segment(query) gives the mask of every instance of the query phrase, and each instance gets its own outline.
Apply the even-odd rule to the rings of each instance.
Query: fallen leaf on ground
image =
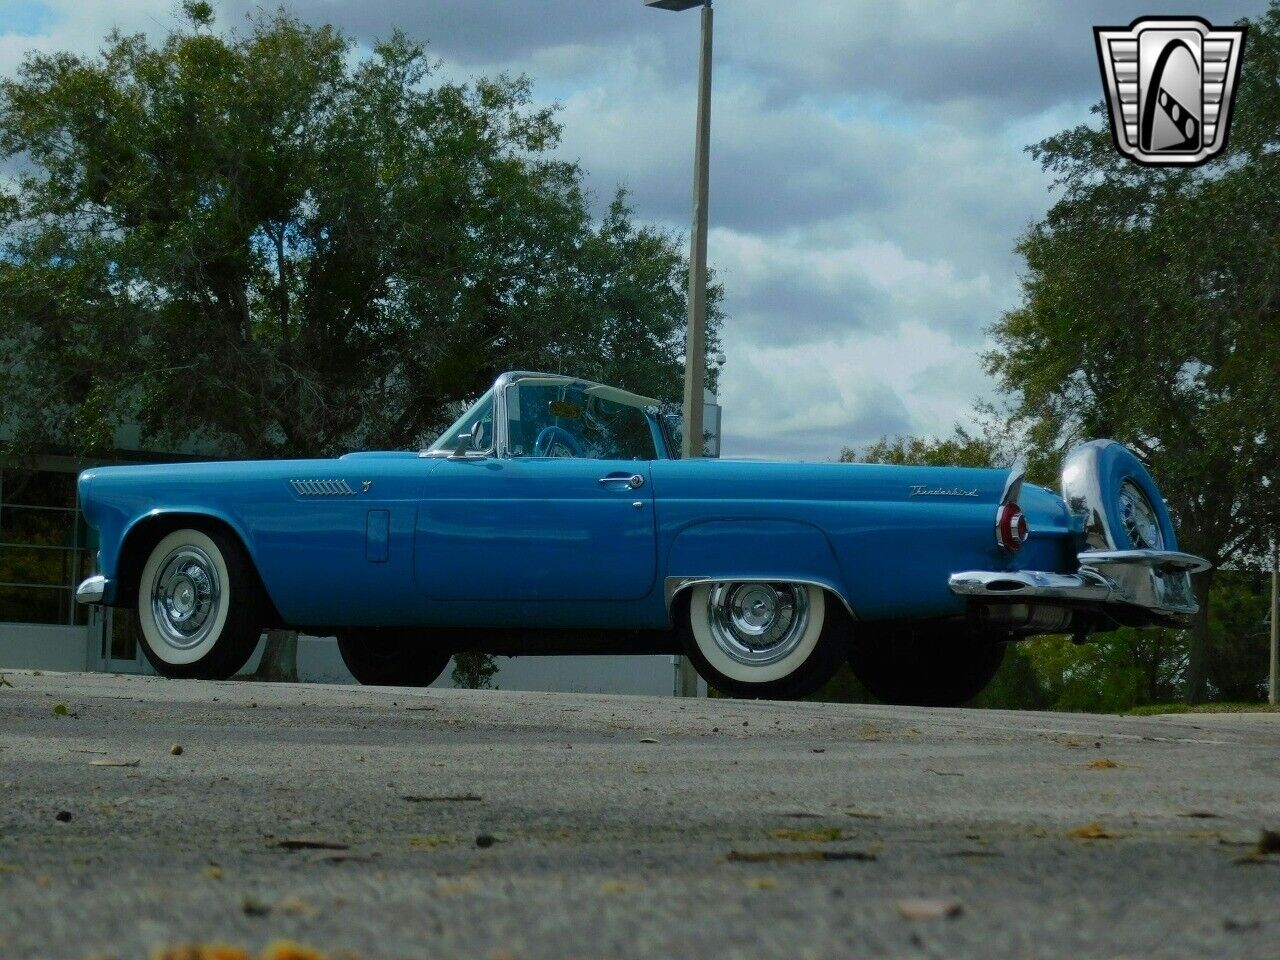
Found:
[[[1257,842],[1248,853],[1234,861],[1237,864],[1280,863],[1280,860],[1271,860],[1271,855],[1280,853],[1280,832],[1263,829],[1261,832]]]
[[[276,904],[276,908],[279,912],[291,915],[310,915],[316,913],[316,908],[306,901],[296,896],[288,896],[283,898]]]
[[[222,944],[192,944],[158,948],[151,954],[151,960],[252,960],[250,954],[243,949]]]
[[[70,712],[66,704],[64,703],[58,703],[51,709],[54,716],[69,716]]]
[[[643,744],[655,744],[659,742],[657,739],[650,737],[640,738],[639,742]]]
[[[1108,758],[1101,758],[1087,764],[1086,767],[1090,769],[1111,769],[1118,768],[1119,764]]]
[[[895,906],[898,912],[903,919],[912,921],[921,920],[955,918],[962,913],[962,906],[957,900],[934,898],[909,898],[896,901]]]
[[[281,941],[272,942],[261,954],[261,960],[326,960],[326,955],[318,951],[290,941]]]
[[[438,802],[481,802],[482,798],[478,795],[472,794],[460,794],[456,795],[405,795],[401,798],[408,802],[415,803]]]
[[[768,863],[773,862],[838,861],[852,861],[871,862],[877,859],[876,853],[864,851],[836,851],[810,849],[806,850],[771,851],[730,851],[725,860],[731,862]]]
[[[341,842],[312,838],[294,838],[279,840],[270,845],[289,850],[344,850],[349,849],[349,844]]]
[[[865,819],[881,819],[883,815],[851,808],[844,811],[846,815],[854,818]]]
[[[177,756],[182,754],[184,749],[180,744],[175,743],[171,747],[169,751],[171,755]]]
[[[1177,815],[1181,817],[1200,819],[1220,818],[1220,815],[1209,811],[1199,810],[1191,810],[1178,813]]]
[[[1073,838],[1082,840],[1111,839],[1117,835],[1108,832],[1099,822],[1095,821],[1083,826],[1070,830],[1067,835]]]
[[[138,767],[141,761],[137,760],[127,760],[116,758],[103,757],[90,760],[89,765],[104,767]]]
[[[806,829],[785,828],[772,830],[768,833],[772,838],[799,842],[832,842],[841,840],[843,835],[842,829],[837,827],[832,828]]]
[[[223,871],[221,867],[216,865],[211,865],[203,869],[203,874],[211,879],[220,880],[223,875]]]
[[[458,836],[446,835],[416,835],[409,838],[410,845],[417,848],[428,849],[432,849],[442,846],[454,845],[460,842]]]
[[[639,889],[639,884],[631,882],[614,880],[607,880],[601,883],[601,888],[602,892],[610,894],[621,894],[633,892]]]

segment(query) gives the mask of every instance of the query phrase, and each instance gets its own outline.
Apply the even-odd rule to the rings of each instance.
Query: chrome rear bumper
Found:
[[[1080,570],[1070,574],[1033,571],[972,571],[953,574],[948,582],[953,593],[974,600],[1035,606],[1096,610],[1118,623],[1134,625],[1182,625],[1198,611],[1190,583],[1190,574],[1209,569],[1211,564],[1199,557],[1174,551],[1129,550],[1125,551],[1089,551],[1078,554]]]

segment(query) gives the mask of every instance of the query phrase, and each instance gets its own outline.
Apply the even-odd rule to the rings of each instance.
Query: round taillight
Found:
[[[1023,512],[1015,502],[1000,506],[997,514],[996,533],[997,544],[1002,548],[1010,552],[1014,552],[1021,548],[1028,538],[1029,532],[1029,526]]]

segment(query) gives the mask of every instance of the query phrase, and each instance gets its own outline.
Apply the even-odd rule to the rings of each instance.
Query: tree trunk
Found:
[[[251,678],[257,680],[283,682],[298,682],[297,656],[298,640],[298,631],[268,629],[264,651],[258,668]]]
[[[1185,703],[1196,704],[1202,702],[1206,693],[1208,664],[1210,653],[1209,614],[1209,595],[1213,577],[1213,570],[1191,575],[1193,593],[1200,608],[1190,624],[1191,640],[1185,692]]]

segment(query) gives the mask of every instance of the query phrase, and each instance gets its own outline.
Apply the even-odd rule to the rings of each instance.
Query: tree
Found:
[[[140,36],[110,35],[97,58],[61,53],[30,55],[15,78],[0,83],[0,155],[23,164],[18,183],[0,190],[0,455],[21,457],[49,447],[107,456],[122,425],[139,424],[146,445],[230,457],[308,457],[367,447],[410,447],[424,443],[507,368],[545,369],[603,380],[661,399],[678,400],[682,373],[687,265],[672,235],[636,225],[620,191],[600,224],[593,224],[580,168],[550,156],[561,132],[552,111],[533,108],[529,80],[504,76],[460,84],[437,81],[423,47],[398,32],[359,58],[352,42],[330,26],[310,27],[283,12],[249,18],[245,31],[216,35],[209,3],[186,0],[187,23],[156,47]],[[292,671],[290,637],[276,632],[263,659],[263,672],[273,677]],[[709,290],[709,338],[715,347],[721,289]]]
[[[1180,546],[1217,564],[1255,564],[1276,527],[1280,453],[1280,329],[1275,312],[1280,283],[1280,5],[1276,3],[1251,27],[1236,110],[1236,137],[1232,153],[1197,170],[1140,168],[1116,154],[1099,105],[1094,122],[1057,134],[1029,149],[1055,179],[1060,195],[1046,216],[1023,236],[1018,250],[1027,259],[1023,303],[996,323],[986,365],[1014,399],[1012,425],[1029,436],[1043,472],[1054,472],[1065,449],[1082,438],[1111,437],[1130,445],[1158,479],[1179,530]],[[1208,623],[1212,571],[1192,578],[1201,611],[1193,625],[1185,694],[1193,703],[1206,696],[1213,641]]]
[[[943,439],[913,436],[883,437],[863,448],[843,447],[839,457],[839,462],[854,462],[911,465],[978,467],[994,467],[1005,457],[1002,441],[994,432],[988,430],[980,437],[957,425],[950,437]]]
[[[0,83],[0,154],[24,162],[18,184],[0,193],[0,399],[14,451],[53,446],[107,453],[121,424],[140,423],[147,442],[172,450],[191,443],[223,456],[321,456],[367,446],[411,446],[433,436],[460,402],[476,397],[506,368],[545,368],[604,379],[664,400],[679,396],[685,312],[685,263],[673,236],[635,225],[620,193],[601,224],[593,225],[579,167],[550,156],[560,132],[551,111],[532,107],[529,80],[504,76],[461,84],[437,81],[421,46],[397,32],[364,57],[333,27],[311,27],[283,13],[251,17],[244,31],[215,35],[208,4],[187,3],[188,24],[155,47],[139,36],[110,35],[100,55],[31,54],[15,79]],[[713,327],[719,316],[717,288],[712,291]]]

